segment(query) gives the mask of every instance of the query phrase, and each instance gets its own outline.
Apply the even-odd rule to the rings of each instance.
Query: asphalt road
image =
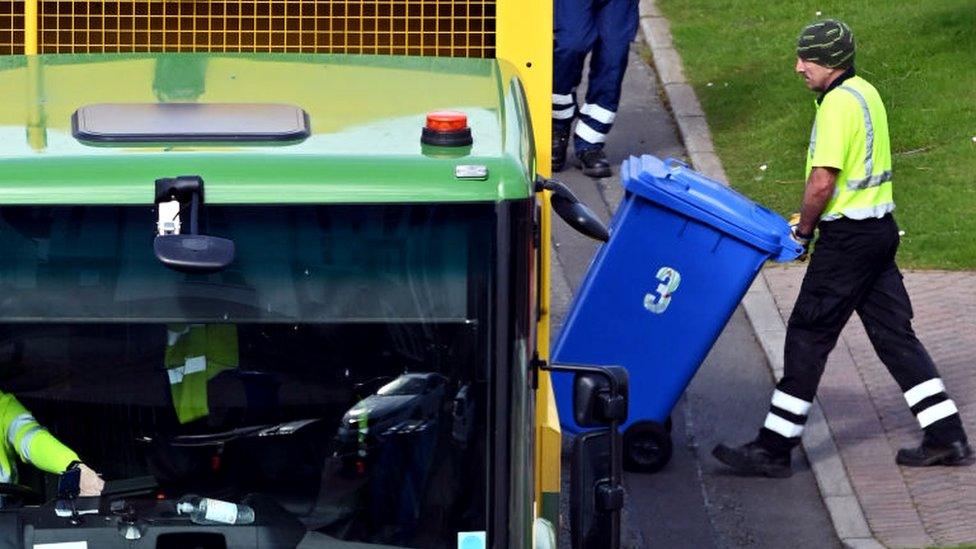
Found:
[[[734,315],[672,415],[674,454],[669,466],[655,475],[626,474],[627,504],[624,515],[624,542],[626,547],[709,548],[840,548],[813,476],[802,454],[793,460],[796,473],[791,479],[742,478],[731,474],[709,455],[717,442],[741,443],[753,437],[766,412],[774,381],[741,307]],[[633,53],[624,86],[623,100],[606,150],[614,168],[614,177],[595,181],[570,167],[557,175],[604,220],[608,220],[623,194],[617,176],[620,164],[629,154],[652,154],[661,157],[684,155],[673,120],[661,101],[652,69]],[[578,289],[598,245],[582,236],[557,219],[553,223],[553,332],[555,336],[569,306],[574,290]],[[561,535],[561,546],[568,547],[568,535]],[[568,532],[564,515],[563,533]]]

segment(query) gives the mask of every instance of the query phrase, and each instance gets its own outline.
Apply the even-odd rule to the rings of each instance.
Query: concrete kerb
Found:
[[[680,57],[674,48],[668,22],[656,7],[653,0],[640,0],[640,23],[645,41],[650,49],[658,77],[669,102],[692,164],[706,175],[722,181],[728,181],[721,161],[715,153],[710,131],[694,91],[686,80]],[[834,439],[817,400],[811,409],[802,441],[823,498],[840,541],[847,547],[853,549],[877,549],[885,547],[873,537],[837,449]],[[769,288],[765,275],[760,273],[744,298],[742,303],[775,377],[781,377],[783,370],[783,344],[786,328]]]

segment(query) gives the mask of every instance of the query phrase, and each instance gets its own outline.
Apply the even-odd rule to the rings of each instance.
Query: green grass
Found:
[[[888,111],[892,143],[896,216],[904,234],[899,260],[903,266],[922,268],[976,269],[976,110],[976,0],[836,0],[773,2],[766,0],[658,0],[658,4],[670,21],[675,44],[706,113],[718,151],[733,186],[782,213],[797,211],[802,194],[805,153],[814,111],[815,94],[806,89],[801,78],[793,72],[796,37],[804,25],[817,19],[831,17],[843,20],[853,28],[857,45],[857,71],[879,89]]]

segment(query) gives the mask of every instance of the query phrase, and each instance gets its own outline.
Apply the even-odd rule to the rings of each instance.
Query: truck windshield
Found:
[[[207,206],[201,232],[234,240],[237,255],[228,270],[210,275],[186,275],[169,270],[154,257],[155,210],[149,206],[0,207],[0,392],[15,396],[40,423],[107,479],[107,488],[143,486],[134,497],[167,501],[191,493],[235,502],[252,493],[272,498],[317,537],[405,547],[456,547],[459,533],[486,531],[490,292],[493,273],[494,207],[490,204],[447,205],[315,206]],[[21,464],[13,479],[44,492],[45,474]]]

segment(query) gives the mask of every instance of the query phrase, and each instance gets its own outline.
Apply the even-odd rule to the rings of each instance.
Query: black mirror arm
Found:
[[[621,458],[622,454],[622,442],[618,431],[620,422],[615,416],[611,414],[610,429],[611,453],[611,462],[609,485],[601,493],[601,502],[605,511],[612,512],[619,511],[623,506]],[[614,403],[620,399],[620,389],[616,378],[602,366],[597,366],[577,364],[551,364],[545,361],[537,359],[536,366],[542,370],[577,374],[582,373],[591,373],[602,377],[609,382],[610,392],[608,403]],[[619,540],[616,540],[611,547],[619,547]]]
[[[620,389],[616,378],[612,375],[602,366],[597,366],[578,364],[551,364],[542,360],[538,360],[538,367],[543,370],[557,372],[571,373],[575,374],[580,373],[589,373],[598,375],[608,380],[612,397],[618,397]],[[613,419],[610,426],[619,426],[619,421]]]
[[[609,238],[609,231],[599,218],[581,201],[575,195],[566,185],[556,179],[548,179],[538,176],[535,181],[535,192],[551,191],[552,195],[550,200],[553,210],[568,224],[577,231],[589,237],[602,242],[607,242]]]
[[[165,178],[157,179],[155,183],[156,191],[155,204],[175,200],[179,202],[182,208],[189,202],[189,219],[190,229],[189,234],[199,234],[198,227],[199,210],[203,193],[203,179],[199,176],[180,176],[173,178]]]
[[[190,234],[199,234],[198,223],[200,204],[200,193],[195,193],[191,194],[190,219]]]
[[[563,183],[561,181],[554,179],[548,179],[538,175],[535,181],[535,192],[541,192],[545,190],[551,191],[554,194],[573,202],[580,202],[573,192]]]

